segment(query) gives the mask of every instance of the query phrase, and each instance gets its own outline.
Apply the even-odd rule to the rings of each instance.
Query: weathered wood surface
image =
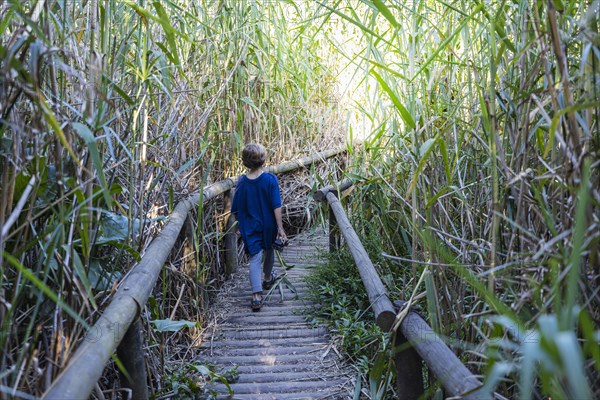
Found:
[[[319,202],[325,201],[328,193],[334,193],[339,198],[339,193],[343,192],[348,189],[353,185],[353,181],[349,179],[344,179],[340,184],[336,186],[332,185],[329,185],[320,189],[316,191],[314,195],[314,199]]]
[[[408,339],[434,375],[442,384],[448,395],[458,398],[476,400],[491,399],[493,395],[482,390],[482,384],[465,366],[456,356],[441,337],[435,333],[429,325],[415,312],[409,312],[400,326],[401,333]]]
[[[332,346],[332,340],[325,327],[312,327],[304,318],[305,308],[315,306],[306,300],[307,286],[303,279],[318,259],[316,245],[322,249],[327,249],[328,237],[323,232],[295,238],[282,254],[284,261],[289,265],[295,265],[288,273],[288,277],[298,290],[299,298],[295,299],[288,289],[284,289],[284,301],[280,303],[280,296],[277,291],[267,300],[259,312],[252,312],[250,308],[251,291],[249,286],[247,267],[240,268],[234,276],[232,287],[215,306],[224,313],[218,325],[207,335],[198,361],[212,363],[225,371],[237,365],[240,379],[231,385],[234,391],[233,399],[351,399],[354,386],[354,373],[352,368],[348,368]],[[206,389],[219,391],[219,398],[229,398],[224,384],[216,383]],[[276,261],[276,271],[280,274],[283,270]]]
[[[362,282],[365,286],[377,323],[384,331],[389,331],[394,323],[396,313],[385,288],[358,236],[351,225],[340,202],[335,195],[333,191],[328,191],[326,197],[331,209],[335,216],[340,230],[354,259],[360,274]]]

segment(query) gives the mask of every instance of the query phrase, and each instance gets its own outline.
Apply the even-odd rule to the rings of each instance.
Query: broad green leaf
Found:
[[[177,320],[165,319],[163,320],[153,320],[150,322],[154,325],[156,332],[177,332],[183,329],[188,328],[192,328],[200,325],[196,322],[184,320]]]
[[[570,395],[574,399],[591,399],[592,395],[589,384],[586,379],[586,372],[584,369],[585,361],[581,353],[581,349],[576,336],[572,331],[564,331],[557,334],[554,339],[561,357],[563,370],[566,374]]]
[[[110,290],[115,281],[120,280],[122,276],[121,272],[117,271],[113,272],[108,271],[106,267],[102,265],[103,260],[96,258],[91,258],[89,263],[89,267],[88,274],[90,284],[95,290],[100,291],[105,291]]]
[[[394,28],[398,28],[400,26],[399,25],[390,9],[388,8],[383,0],[372,0],[373,4],[377,9],[391,24]]]
[[[437,138],[431,138],[427,140],[420,146],[419,151],[419,157],[422,158],[429,154],[431,150],[434,143],[436,142]]]
[[[377,80],[388,95],[398,110],[402,118],[405,122],[410,128],[415,129],[416,125],[413,118],[407,110],[402,104],[400,100],[381,76],[375,71],[371,68],[370,72]]]
[[[197,364],[193,364],[191,367],[197,372],[205,376],[209,376],[213,375],[212,371],[206,366],[205,365]]]

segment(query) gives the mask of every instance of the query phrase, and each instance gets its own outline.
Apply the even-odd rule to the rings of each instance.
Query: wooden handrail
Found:
[[[352,227],[345,213],[341,203],[331,190],[326,194],[326,198],[335,216],[340,230],[346,241],[358,268],[362,280],[365,287],[378,325],[385,331],[389,331],[393,325],[396,314],[393,305],[389,299],[387,292],[368,255],[356,233]]]
[[[321,202],[325,200],[328,193],[333,193],[337,196],[339,192],[343,192],[348,189],[352,186],[354,182],[350,179],[346,179],[337,186],[329,185],[323,188],[317,190],[314,195],[314,199],[319,202]]]
[[[164,264],[179,235],[189,212],[196,207],[200,201],[207,201],[233,188],[237,182],[238,176],[218,182],[204,188],[202,193],[197,193],[179,202],[170,216],[167,223],[156,238],[151,242],[141,260],[130,272],[120,284],[118,290],[102,315],[90,330],[65,369],[61,373],[43,396],[44,399],[61,399],[70,398],[85,399],[89,397],[95,385],[100,378],[105,365],[126,334],[140,334],[130,327],[140,314],[152,291]],[[327,159],[347,151],[349,146],[345,145],[335,149],[330,149],[298,160],[285,162],[265,169],[269,172],[279,174],[293,171]]]
[[[441,383],[449,396],[475,400],[491,398],[490,394],[482,391],[482,383],[468,370],[454,353],[423,319],[423,318],[411,310],[402,321],[399,327],[400,332],[396,336],[401,339],[395,343],[396,346],[407,347],[402,342],[407,341],[409,346],[403,350],[403,355],[396,359],[396,364],[398,379],[404,386],[398,394],[400,399],[413,399],[419,397],[423,391],[422,374],[419,367],[421,363],[414,358],[414,350]],[[354,259],[369,298],[378,325],[385,331],[389,331],[393,326],[396,316],[396,310],[389,299],[386,290],[367,253],[350,223],[339,200],[336,196],[335,186],[331,185],[317,191],[313,197],[318,201],[327,201],[343,236]],[[341,192],[351,186],[351,182],[345,181],[338,186]],[[409,376],[398,376],[402,373]]]

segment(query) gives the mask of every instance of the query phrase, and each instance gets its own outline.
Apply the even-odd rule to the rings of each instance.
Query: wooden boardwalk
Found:
[[[326,328],[321,326],[313,327],[304,318],[305,308],[317,306],[305,299],[307,288],[303,278],[319,262],[317,254],[328,246],[328,237],[321,232],[303,234],[295,238],[282,253],[284,263],[295,266],[287,271],[287,276],[297,290],[298,298],[284,286],[282,302],[280,292],[276,289],[259,312],[252,312],[250,305],[251,292],[248,277],[247,265],[239,268],[228,291],[220,295],[217,306],[223,313],[214,328],[205,339],[199,361],[208,362],[224,371],[236,366],[240,378],[230,386],[235,391],[231,398],[224,384],[211,384],[206,390],[218,392],[217,398],[242,399],[345,399],[352,398],[355,372],[339,356]],[[276,258],[275,269],[279,275],[285,272]]]

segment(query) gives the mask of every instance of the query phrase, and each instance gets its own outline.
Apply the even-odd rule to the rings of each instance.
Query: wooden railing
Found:
[[[422,366],[423,362],[441,384],[448,397],[468,399],[489,399],[491,395],[483,391],[482,384],[463,364],[454,353],[423,319],[418,313],[409,310],[406,314],[397,313],[378,274],[361,242],[349,221],[341,203],[336,195],[350,187],[353,183],[347,180],[336,186],[328,186],[317,191],[314,196],[315,200],[329,203],[330,223],[330,250],[335,250],[340,241],[335,237],[338,228],[343,236],[354,259],[367,293],[378,326],[385,332],[393,331],[396,353],[394,361],[397,378],[396,382],[398,399],[417,399],[423,395],[424,387]]]
[[[221,194],[225,195],[224,204],[231,206],[231,192],[237,181],[237,177],[218,182],[203,189],[202,193],[197,193],[178,203],[161,232],[151,243],[140,261],[127,275],[120,284],[111,302],[97,321],[88,331],[86,338],[78,348],[68,364],[44,395],[43,399],[87,399],[96,385],[109,358],[116,352],[126,371],[133,399],[148,399],[147,379],[142,344],[140,314],[150,296],[165,262],[172,249],[189,214],[201,201],[205,202]],[[299,160],[290,161],[265,169],[269,172],[279,174],[290,172],[333,157],[346,151],[349,147],[345,145],[339,148],[327,150]],[[236,258],[236,238],[225,236],[226,260],[226,272],[230,273],[237,263]],[[231,219],[227,224],[231,226]]]

